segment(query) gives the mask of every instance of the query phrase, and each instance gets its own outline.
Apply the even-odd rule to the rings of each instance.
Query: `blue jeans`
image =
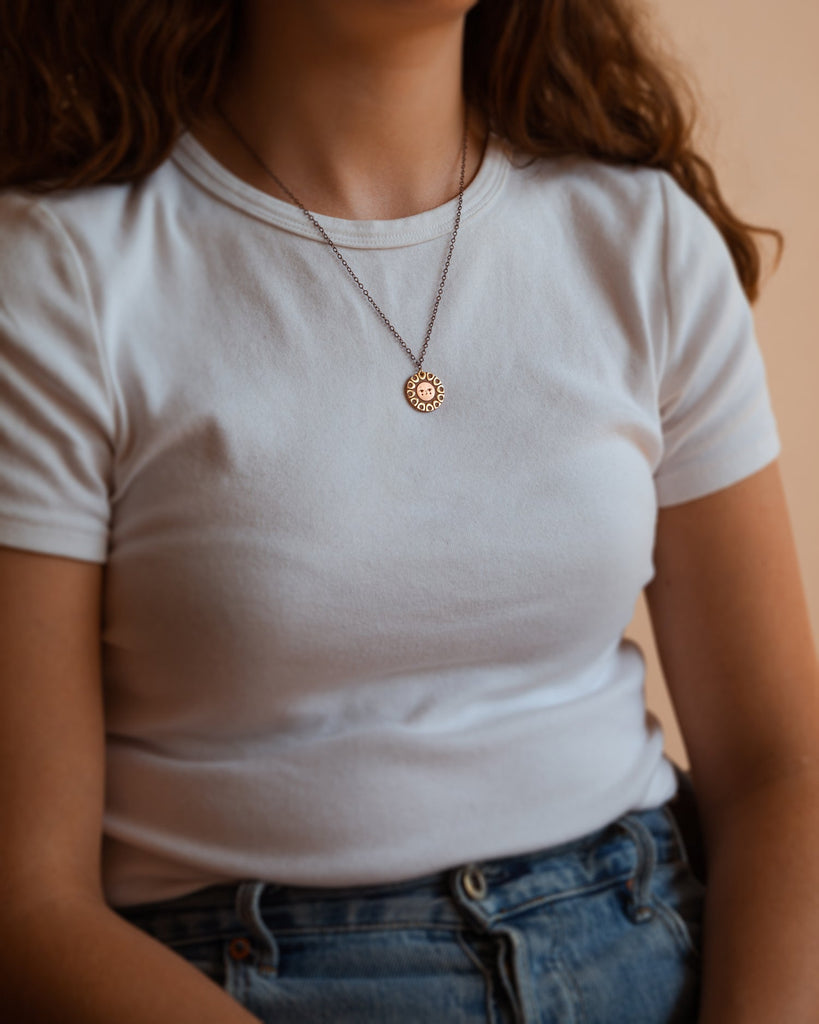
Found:
[[[632,813],[584,838],[546,851],[460,867],[440,874],[403,883],[344,889],[295,888],[252,881],[207,889],[173,901],[123,909],[120,913],[205,972],[261,1020],[270,1024],[618,1024],[691,1024],[697,1020],[703,885],[692,875],[673,814],[667,807]]]

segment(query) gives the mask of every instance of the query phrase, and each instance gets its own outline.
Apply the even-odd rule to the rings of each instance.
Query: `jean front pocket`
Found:
[[[705,887],[694,875],[685,859],[658,865],[654,874],[651,899],[659,914],[686,953],[697,958],[702,955],[702,925]]]
[[[275,973],[253,962],[252,958],[231,963],[225,989],[250,1012],[265,1022],[286,1022],[290,1024],[428,1024],[439,1021],[486,1022],[487,982],[486,971],[463,941],[459,928],[438,928],[425,923],[396,922],[393,927],[386,922],[381,927],[317,927],[306,930],[276,930],[279,963]]]

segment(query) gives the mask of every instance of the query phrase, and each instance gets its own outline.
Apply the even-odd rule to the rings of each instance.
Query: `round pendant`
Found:
[[[411,406],[418,411],[426,413],[436,410],[443,402],[445,395],[444,386],[440,378],[429,372],[420,369],[408,379],[405,386],[405,395]]]

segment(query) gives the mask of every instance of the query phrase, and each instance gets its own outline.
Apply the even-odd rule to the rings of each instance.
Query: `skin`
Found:
[[[819,675],[778,468],[773,465],[740,483],[704,498],[659,512],[653,581],[647,595],[661,657],[690,755],[704,822],[709,862],[704,994],[700,1024],[815,1024],[818,1011],[819,894]],[[99,853],[104,789],[104,731],[99,630],[103,569],[81,562],[0,548],[0,926],[0,994],[11,1020],[68,1024],[248,1024],[255,1019],[179,957],[125,923],[105,906],[101,890]],[[297,183],[299,196],[316,212],[351,218],[401,217],[441,204],[456,193],[463,107],[459,61],[463,17],[469,5],[461,0],[250,0],[241,56],[223,99],[226,109],[285,181]],[[275,189],[214,116],[195,127],[200,140],[237,175],[275,194]],[[468,175],[474,175],[480,149],[477,125]]]
[[[219,103],[264,160],[310,210],[347,219],[396,219],[434,208],[457,196],[465,109],[460,87],[463,22],[472,0],[312,0],[270,3],[251,0],[247,5],[242,54],[235,64],[236,70]],[[227,167],[259,189],[291,202],[233,137],[215,113],[194,127],[194,134]],[[465,180],[470,181],[480,164],[484,134],[478,118],[472,117]]]
[[[819,1019],[819,985],[815,968],[819,947],[819,671],[778,467],[775,463],[746,480],[700,500],[660,511],[655,555],[656,575],[646,594],[662,663],[689,754],[705,832],[709,874],[705,929],[704,988],[700,1024],[808,1024]]]

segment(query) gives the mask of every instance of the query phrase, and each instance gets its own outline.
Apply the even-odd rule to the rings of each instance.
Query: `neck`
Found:
[[[348,0],[343,5],[334,0],[249,0],[236,61],[219,102],[222,110],[260,157],[308,208],[318,213],[352,219],[388,219],[407,216],[438,206],[458,193],[464,114],[461,80],[461,57],[465,3],[446,0],[427,6],[404,0]],[[287,198],[215,113],[194,127],[195,135],[231,170],[260,189]],[[480,158],[480,143],[472,137],[466,180],[473,176]]]

